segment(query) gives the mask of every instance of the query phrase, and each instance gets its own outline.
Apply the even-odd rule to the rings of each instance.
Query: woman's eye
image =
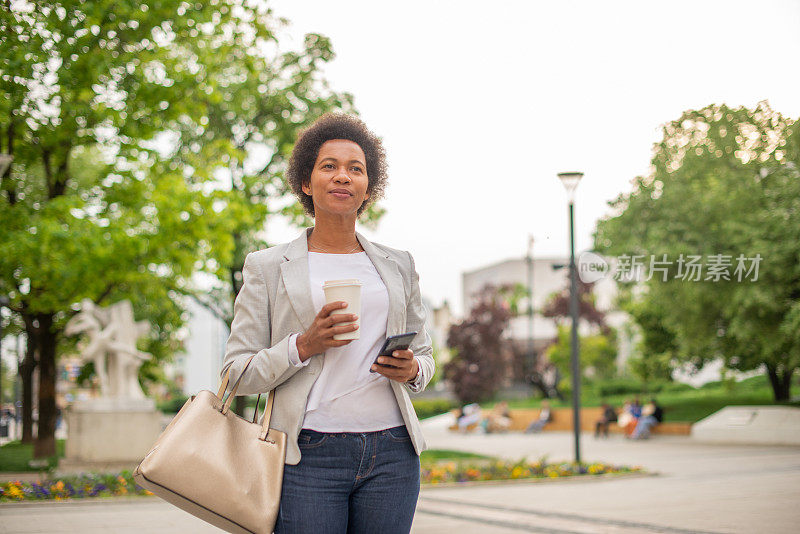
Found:
[[[323,168],[332,168],[334,167],[333,164],[329,163],[327,163],[323,165]]]
[[[351,168],[353,170],[360,173],[361,172],[363,172],[360,166],[355,166]]]

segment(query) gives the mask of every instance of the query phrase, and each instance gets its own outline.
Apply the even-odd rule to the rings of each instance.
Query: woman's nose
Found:
[[[340,170],[336,175],[334,179],[337,183],[349,183],[352,181],[344,170]]]

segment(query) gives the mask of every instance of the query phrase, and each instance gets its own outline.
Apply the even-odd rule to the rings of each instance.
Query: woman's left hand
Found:
[[[400,382],[407,382],[415,379],[419,371],[419,365],[411,350],[395,350],[391,356],[379,356],[378,363],[383,365],[372,364],[371,369],[390,379]]]

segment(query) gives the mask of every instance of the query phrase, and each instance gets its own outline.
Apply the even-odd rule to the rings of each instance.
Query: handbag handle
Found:
[[[261,432],[259,434],[259,439],[263,441],[269,441],[274,444],[274,441],[266,439],[269,431],[269,425],[274,404],[274,388],[269,393],[263,417]],[[223,404],[221,411],[223,415],[227,413],[238,388],[239,383],[252,360],[256,355],[255,354],[247,360],[246,365],[234,384],[229,395]],[[230,367],[221,382],[217,397],[222,400],[229,383]],[[253,423],[256,423],[261,394],[259,392],[254,412]]]

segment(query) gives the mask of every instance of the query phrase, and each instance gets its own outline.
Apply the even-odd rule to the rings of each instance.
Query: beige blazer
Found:
[[[287,433],[286,463],[296,465],[302,456],[296,441],[303,422],[308,395],[323,366],[324,354],[312,356],[308,365],[298,368],[289,362],[288,339],[291,334],[305,332],[316,317],[309,285],[307,237],[310,227],[292,242],[249,253],[246,257],[242,272],[244,282],[234,302],[234,315],[224,357],[221,378],[230,369],[229,390],[250,356],[256,354],[236,393],[243,395],[265,393],[275,388],[275,398],[270,427]],[[419,423],[408,393],[423,390],[435,372],[431,340],[424,327],[426,314],[421,299],[413,258],[409,253],[373,243],[357,232],[356,237],[387,287],[389,298],[389,312],[387,324],[387,336],[413,331],[419,332],[410,347],[420,364],[423,378],[417,389],[393,380],[389,381],[396,397],[401,413],[417,454],[427,449]]]

